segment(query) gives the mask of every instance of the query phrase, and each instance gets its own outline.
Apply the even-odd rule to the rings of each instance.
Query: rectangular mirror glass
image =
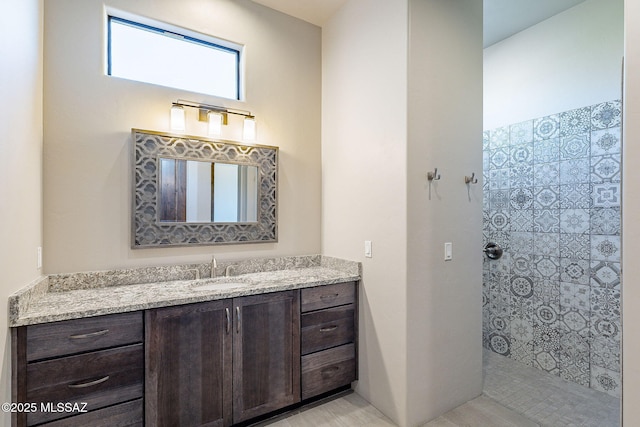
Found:
[[[257,221],[258,201],[258,166],[194,160],[186,160],[160,157],[159,210],[159,222],[216,223],[244,223]]]

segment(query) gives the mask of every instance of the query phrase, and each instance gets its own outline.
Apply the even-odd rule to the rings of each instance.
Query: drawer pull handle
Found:
[[[333,299],[338,297],[340,295],[337,293],[333,294],[325,295],[320,296],[320,299]]]
[[[84,334],[74,335],[69,336],[70,339],[84,339],[96,337],[104,335],[108,333],[110,329],[106,329],[102,330],[91,333]]]
[[[334,376],[340,369],[340,367],[339,366],[336,366],[327,368],[321,370],[321,374],[323,378],[330,378]]]
[[[336,325],[331,325],[331,326],[320,328],[320,332],[330,332],[335,330],[339,327]]]
[[[94,386],[105,382],[111,377],[108,375],[104,377],[96,380],[84,383],[74,384],[70,384],[69,383],[68,388],[75,389],[79,389]]]

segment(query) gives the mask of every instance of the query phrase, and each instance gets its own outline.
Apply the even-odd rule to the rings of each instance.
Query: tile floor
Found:
[[[620,400],[606,394],[571,383],[531,367],[524,367],[519,363],[486,350],[484,356],[484,380],[483,395],[459,407],[428,423],[423,427],[619,427]],[[396,425],[356,393],[348,393],[298,409],[291,413],[262,422],[255,426],[286,427],[332,427],[385,426],[392,427]]]
[[[381,427],[395,427],[396,425],[379,411],[357,394],[352,392],[347,392],[334,397],[299,409],[287,414],[257,424],[252,427],[264,426],[275,427],[358,427],[362,426]]]
[[[484,356],[484,377],[483,394],[510,409],[519,413],[545,427],[620,427],[620,400],[605,393],[563,380],[559,377],[546,374],[535,368],[524,366],[520,363],[486,350]]]

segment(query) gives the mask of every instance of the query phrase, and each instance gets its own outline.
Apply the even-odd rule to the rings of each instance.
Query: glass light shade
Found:
[[[222,128],[223,120],[223,115],[220,113],[212,111],[209,111],[207,115],[208,119],[208,136],[220,136]]]
[[[171,129],[177,131],[185,131],[185,112],[183,106],[173,105],[171,108]]]
[[[254,141],[256,138],[256,123],[254,118],[250,117],[245,117],[244,122],[243,135],[243,139],[247,141]]]

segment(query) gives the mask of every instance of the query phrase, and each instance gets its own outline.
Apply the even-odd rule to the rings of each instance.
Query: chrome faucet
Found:
[[[216,275],[217,262],[215,257],[212,257],[211,266],[211,272],[210,277],[215,279]]]

